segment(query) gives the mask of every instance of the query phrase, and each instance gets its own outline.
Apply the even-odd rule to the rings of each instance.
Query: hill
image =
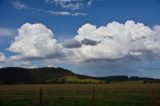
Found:
[[[83,75],[76,74],[72,72],[69,70],[61,68],[48,67],[38,68],[31,68],[33,69],[15,67],[8,67],[4,68],[0,68],[0,84],[20,84],[29,83],[27,84],[34,83],[102,83],[119,82],[123,82],[136,81],[140,81],[146,83],[160,82],[160,80],[159,79],[149,78],[134,77],[122,76],[118,76],[100,77],[95,77]]]
[[[82,75],[76,74],[68,70],[61,68],[48,67],[40,68],[29,69],[25,68],[13,67],[9,67],[5,68],[1,68],[0,71],[0,84],[11,84],[28,83],[98,83],[103,81],[97,79],[93,77]]]

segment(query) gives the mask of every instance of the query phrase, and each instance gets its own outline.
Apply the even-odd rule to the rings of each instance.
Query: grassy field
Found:
[[[123,83],[101,84],[32,84],[26,85],[0,85],[0,106],[38,106],[39,100],[39,89],[42,88],[42,98],[43,106],[160,106],[160,84],[143,84],[139,82],[140,83]]]

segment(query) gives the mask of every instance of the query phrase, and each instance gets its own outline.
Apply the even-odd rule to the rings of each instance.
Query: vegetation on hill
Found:
[[[0,71],[0,84],[11,84],[28,83],[98,83],[103,81],[87,76],[81,75],[79,75],[74,73],[68,70],[61,68],[48,67],[40,68],[29,69],[25,68],[13,67],[9,67],[7,68],[1,68]]]
[[[33,69],[14,67],[8,67],[6,68],[1,68],[0,71],[0,84],[22,84],[27,83],[25,84],[38,83],[106,83],[110,84],[108,83],[115,81],[113,82],[134,81],[142,81],[145,83],[160,82],[160,80],[151,78],[130,77],[126,76],[118,76],[100,77],[94,77],[83,75],[76,74],[66,69],[60,68],[49,67],[39,68],[33,68]]]

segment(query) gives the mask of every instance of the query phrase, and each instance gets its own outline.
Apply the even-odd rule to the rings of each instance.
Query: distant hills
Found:
[[[61,68],[48,67],[40,68],[36,68],[30,69],[26,68],[14,67],[7,67],[5,68],[0,68],[0,84],[23,84],[40,83],[109,83],[115,81],[113,82],[135,81],[143,81],[143,83],[147,83],[160,82],[160,80],[159,79],[147,78],[133,77],[123,76],[119,76],[101,77],[95,77],[83,75],[76,74],[69,70]]]

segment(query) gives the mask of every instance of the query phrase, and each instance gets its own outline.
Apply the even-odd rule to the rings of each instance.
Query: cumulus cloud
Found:
[[[151,28],[147,26],[146,26],[142,23],[135,23],[134,21],[128,20],[130,21],[127,21],[123,24],[116,22],[108,23],[106,26],[102,26],[98,28],[94,25],[88,23],[79,28],[78,33],[75,37],[74,39],[84,44],[81,48],[75,49],[73,51],[76,57],[81,60],[84,61],[92,59],[94,60],[99,59],[112,59],[112,60],[116,59],[120,59],[130,55],[135,56],[143,56],[144,52],[148,52],[149,53],[153,56],[159,56],[160,48],[160,35],[159,30],[160,30],[159,26],[156,26],[156,28]],[[89,43],[92,43],[96,45],[92,46],[94,45],[89,45]]]
[[[16,67],[30,68],[37,68],[37,66],[31,62],[29,61],[17,61],[15,62],[14,62],[13,66]]]
[[[23,25],[18,29],[18,35],[17,35],[12,43],[8,49],[8,50],[12,52],[17,53],[17,55],[10,57],[13,59],[23,59],[28,58],[32,59],[37,58],[56,58],[58,56],[62,55],[62,48],[61,44],[58,44],[56,40],[55,38],[54,40],[54,35],[52,31],[42,24],[40,23],[33,24],[27,23]]]
[[[4,62],[6,59],[5,55],[1,52],[0,53],[0,62]]]
[[[160,50],[160,45],[159,47],[160,43],[160,26],[159,25],[155,25],[157,26],[154,26],[153,31],[154,33],[152,34],[154,35],[149,37],[147,43],[146,41],[147,47],[147,49],[152,50],[152,52],[157,53],[155,54],[159,54]]]
[[[0,64],[2,67],[7,66],[33,67],[44,66],[61,66],[67,67],[73,70],[80,70],[81,73],[86,74],[99,76],[108,75],[141,75],[141,73],[149,73],[148,75],[159,72],[152,69],[146,68],[150,64],[152,64],[153,68],[159,66],[160,52],[160,27],[158,24],[152,28],[148,26],[146,26],[142,23],[137,23],[131,20],[124,23],[114,22],[108,23],[107,25],[98,27],[94,25],[87,23],[78,29],[77,33],[74,38],[64,40],[64,42],[60,43],[57,42],[52,31],[42,24],[41,23],[31,24],[27,23],[21,26],[18,30],[18,34],[13,41],[8,49],[10,51],[15,53],[16,55],[12,56],[8,59],[6,59],[5,55],[0,52]],[[141,67],[145,67],[146,69],[142,69]],[[35,60],[40,59],[42,60]]]
[[[126,59],[124,60],[130,61],[128,59],[132,60],[149,59],[153,59],[160,58],[160,26],[156,26],[153,28],[146,26],[142,23],[136,23],[130,19],[124,23],[114,22],[109,23],[105,26],[98,27],[94,25],[88,23],[79,28],[77,34],[74,38],[66,40],[61,43],[57,43],[56,39],[54,39],[54,35],[52,31],[43,25],[39,23],[35,24],[31,24],[27,23],[21,26],[18,30],[18,35],[12,43],[8,49],[8,50],[12,52],[17,53],[17,55],[11,57],[11,59],[35,59],[39,58],[44,59],[55,59],[61,63],[60,61],[73,63],[85,62],[83,61],[89,62],[105,60],[106,61],[114,61],[121,60]],[[64,57],[63,60],[59,57]]]

